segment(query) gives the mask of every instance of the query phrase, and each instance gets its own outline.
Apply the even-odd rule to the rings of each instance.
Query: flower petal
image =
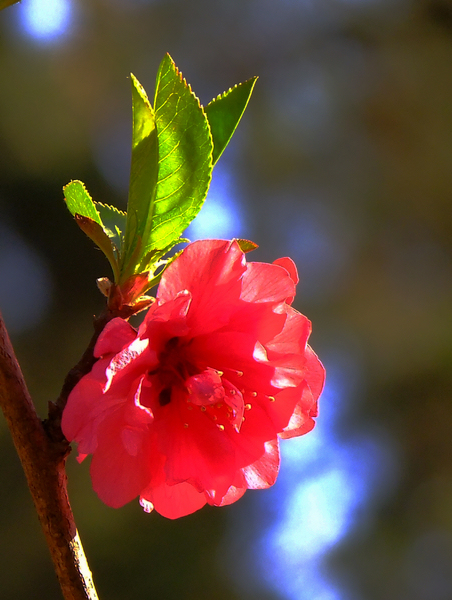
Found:
[[[283,257],[274,261],[273,264],[280,266],[286,269],[288,272],[296,287],[299,282],[299,278],[297,269],[295,264],[292,259],[287,257]],[[295,295],[286,299],[287,304],[292,304],[294,299]]]
[[[113,353],[115,354],[119,352],[129,344],[136,338],[137,332],[129,323],[118,317],[108,322],[101,333],[97,341],[94,351],[94,356],[99,357],[104,355]]]
[[[222,400],[225,396],[225,391],[223,387],[221,378],[216,370],[209,368],[201,373],[190,377],[184,382],[189,395],[188,399],[191,403],[199,406],[213,404]]]
[[[315,424],[313,418],[318,415],[318,408],[317,401],[323,389],[325,376],[325,371],[323,366],[316,355],[308,345],[306,352],[307,361],[305,369],[305,374],[306,382],[301,397],[287,426],[278,436],[285,439],[302,435],[312,430]]]
[[[280,460],[279,447],[279,443],[277,439],[275,439],[265,443],[265,453],[262,457],[252,464],[242,469],[249,489],[264,489],[270,487],[275,483],[279,470]]]
[[[146,428],[124,428],[124,411],[118,410],[111,414],[98,426],[98,445],[92,459],[90,471],[94,490],[105,504],[115,508],[122,506],[137,497],[146,486],[151,477],[150,464],[150,455],[146,433]],[[132,435],[123,435],[127,432],[133,435],[133,445],[131,445]]]
[[[193,298],[188,315],[188,320],[193,335],[204,333],[217,329],[226,323],[240,296],[241,286],[241,278],[246,268],[246,263],[244,255],[235,241],[231,242],[222,240],[202,240],[191,244],[185,248],[181,255],[165,270],[160,283],[157,296],[158,302],[165,302],[171,299],[181,290],[187,290],[191,292]]]
[[[247,264],[247,268],[242,280],[242,286],[241,299],[247,302],[257,303],[264,302],[271,302],[276,304],[283,302],[288,298],[292,298],[295,294],[295,285],[288,271],[284,268],[277,265],[264,263],[251,262]]]
[[[160,453],[166,457],[165,470],[167,481],[170,485],[186,481],[190,483],[200,492],[204,490],[216,490],[220,495],[224,495],[231,484],[236,470],[234,447],[225,431],[218,428],[206,413],[197,408],[189,410],[187,402],[178,400],[178,392],[173,390],[173,397],[171,403],[164,407],[165,415],[156,420],[152,428]]]
[[[191,514],[203,507],[206,503],[206,498],[204,494],[199,492],[189,483],[184,482],[174,485],[168,485],[164,483],[157,487],[145,489],[142,493],[141,500],[142,504],[150,502],[158,513],[167,518],[174,519]]]

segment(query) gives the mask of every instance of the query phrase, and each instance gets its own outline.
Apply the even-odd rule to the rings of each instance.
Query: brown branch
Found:
[[[78,534],[67,495],[67,479],[65,471],[65,462],[69,447],[68,443],[54,443],[49,437],[34,408],[5,326],[0,314],[0,404],[6,419],[25,473],[30,490],[50,551],[65,600],[97,600],[97,595]]]

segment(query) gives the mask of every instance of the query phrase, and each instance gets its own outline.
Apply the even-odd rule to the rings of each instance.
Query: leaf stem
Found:
[[[26,385],[3,320],[0,314],[0,405],[4,414],[25,473],[27,481],[46,539],[65,600],[97,600],[98,598],[75,524],[67,493],[67,477],[65,471],[65,463],[69,450],[69,445],[60,439],[57,443],[51,439],[37,414]]]

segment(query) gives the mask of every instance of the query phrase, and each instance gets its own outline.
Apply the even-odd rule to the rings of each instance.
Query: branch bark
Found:
[[[50,551],[56,572],[65,600],[97,600],[98,598],[75,524],[67,493],[67,479],[65,471],[65,463],[69,450],[69,445],[61,434],[58,441],[54,440],[47,433],[36,412],[27,388],[4,323],[0,314],[0,404],[12,435],[13,441],[21,461],[33,499]],[[59,429],[56,425],[54,433]]]

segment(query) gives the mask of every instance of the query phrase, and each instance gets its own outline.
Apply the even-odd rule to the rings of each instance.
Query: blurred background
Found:
[[[165,600],[448,600],[452,599],[452,0],[24,0],[0,13],[0,305],[38,411],[44,418],[48,401],[57,398],[65,373],[77,362],[90,337],[92,317],[103,305],[94,279],[110,275],[108,263],[76,226],[63,203],[62,186],[72,179],[82,179],[95,200],[125,208],[130,156],[131,124],[130,71],[137,75],[152,99],[156,70],[167,50],[204,104],[231,86],[254,75],[260,75],[251,103],[230,145],[217,166],[206,206],[188,231],[188,238],[245,236],[261,246],[249,259],[269,262],[289,254],[297,263],[301,277],[295,306],[313,321],[312,345],[325,364],[328,375],[316,429],[308,436],[283,442],[281,473],[272,490],[247,493],[237,504],[219,509],[209,507],[175,522],[144,513],[136,501],[117,511],[102,505],[90,487],[88,461],[79,466],[72,455],[68,461],[69,490],[76,519],[102,600],[161,598]],[[10,600],[61,598],[44,540],[6,425],[0,417],[0,598]]]

